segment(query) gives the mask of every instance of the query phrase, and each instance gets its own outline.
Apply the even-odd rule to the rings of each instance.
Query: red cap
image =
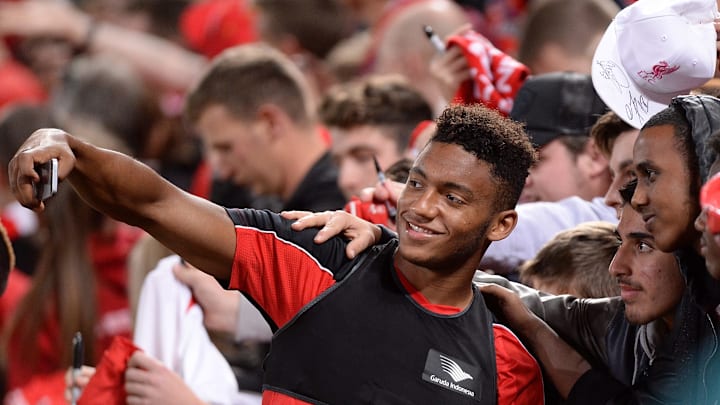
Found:
[[[206,0],[201,2],[193,4],[186,9],[180,19],[180,29],[189,46],[195,50],[210,58],[214,57],[225,49],[233,46],[252,42],[257,39],[254,14],[244,0]]]

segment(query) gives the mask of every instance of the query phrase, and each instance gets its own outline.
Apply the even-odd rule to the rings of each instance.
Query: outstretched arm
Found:
[[[235,236],[234,225],[223,208],[206,200],[188,194],[168,182],[147,166],[126,155],[93,146],[57,129],[42,129],[33,133],[10,162],[9,171],[11,189],[20,203],[29,208],[40,210],[44,209],[44,203],[37,200],[33,192],[33,184],[39,180],[33,164],[46,162],[57,157],[59,164],[59,180],[67,179],[82,198],[96,209],[116,219],[144,229],[169,248],[203,270],[222,279],[229,279],[235,248]]]
[[[576,382],[591,368],[590,364],[578,353],[564,341],[546,324],[526,307],[515,293],[498,285],[489,284],[479,286],[488,304],[497,313],[501,313],[513,331],[519,334],[525,343],[530,345],[533,351],[545,368],[557,390],[563,398],[567,398]]]

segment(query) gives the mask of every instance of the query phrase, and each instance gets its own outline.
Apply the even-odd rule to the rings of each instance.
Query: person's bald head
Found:
[[[618,6],[611,0],[581,0],[576,1],[556,0],[534,1],[526,18],[519,43],[518,59],[529,67],[534,75],[559,71],[571,71],[590,74],[593,54],[605,30],[619,10]]]
[[[429,58],[434,54],[435,50],[425,35],[423,29],[424,25],[430,25],[439,36],[443,38],[464,24],[469,22],[462,8],[452,1],[444,0],[430,0],[407,6],[399,11],[397,15],[391,18],[384,30],[379,47],[378,62],[388,62],[387,57],[392,57],[398,53],[421,52]]]
[[[424,25],[430,25],[442,39],[470,21],[460,6],[450,0],[431,0],[405,7],[389,21],[382,34],[378,47],[375,69],[376,73],[397,73],[406,76],[428,100],[435,109],[437,93],[431,86],[436,86],[429,72],[429,66],[430,60],[436,52],[423,30]]]

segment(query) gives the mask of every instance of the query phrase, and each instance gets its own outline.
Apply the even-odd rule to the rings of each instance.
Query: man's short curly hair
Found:
[[[525,183],[530,168],[536,160],[536,153],[530,141],[521,124],[504,117],[498,112],[479,105],[457,105],[450,107],[443,111],[437,122],[437,132],[430,142],[439,142],[458,145],[481,160],[489,164],[491,168],[491,173],[497,184],[497,188],[495,200],[495,209],[499,211],[514,208],[518,200]]]

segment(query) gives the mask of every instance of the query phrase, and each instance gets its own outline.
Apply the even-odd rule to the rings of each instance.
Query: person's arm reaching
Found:
[[[448,103],[452,102],[458,90],[463,82],[472,79],[471,71],[466,58],[459,47],[453,46],[447,49],[444,53],[434,56],[431,61],[429,69],[431,76],[437,84],[441,91],[444,98]]]
[[[479,286],[488,304],[496,313],[502,313],[506,321],[514,331],[520,335],[524,342],[530,345],[534,353],[538,357],[559,393],[563,398],[567,398],[576,382],[587,372],[592,369],[590,364],[564,341],[545,323],[526,308],[518,296],[511,291],[497,285],[488,284],[488,285]]]
[[[33,194],[33,183],[39,180],[33,164],[43,163],[53,158],[59,158],[59,180],[67,179],[82,198],[96,209],[121,221],[143,228],[165,245],[199,268],[222,279],[229,279],[235,251],[235,232],[233,224],[223,208],[206,200],[188,194],[168,182],[150,168],[126,155],[93,146],[57,129],[42,129],[33,133],[10,162],[9,169],[11,188],[19,202],[28,208],[41,210],[45,207]]]
[[[320,244],[337,235],[342,235],[349,240],[346,249],[347,258],[353,259],[360,253],[372,245],[385,242],[395,234],[388,230],[344,211],[338,210],[315,213],[304,211],[287,211],[280,213],[284,218],[297,220],[292,224],[292,229],[296,231],[312,228],[320,228],[315,237],[314,242]]]
[[[129,29],[109,23],[94,20],[88,15],[64,2],[35,0],[15,3],[0,3],[0,33],[24,36],[52,36],[64,39],[76,46],[86,48],[91,51],[107,53],[121,58],[131,64],[144,76],[153,82],[172,89],[185,90],[198,78],[208,62],[205,58],[169,41],[151,34]]]
[[[193,267],[186,263],[178,263],[173,266],[173,273],[176,279],[189,287],[194,298],[202,309],[204,314],[203,321],[205,327],[209,330],[214,332],[229,333],[234,333],[237,327],[236,323],[238,319],[239,304],[241,295],[238,291],[226,290],[220,285],[216,279]]]

